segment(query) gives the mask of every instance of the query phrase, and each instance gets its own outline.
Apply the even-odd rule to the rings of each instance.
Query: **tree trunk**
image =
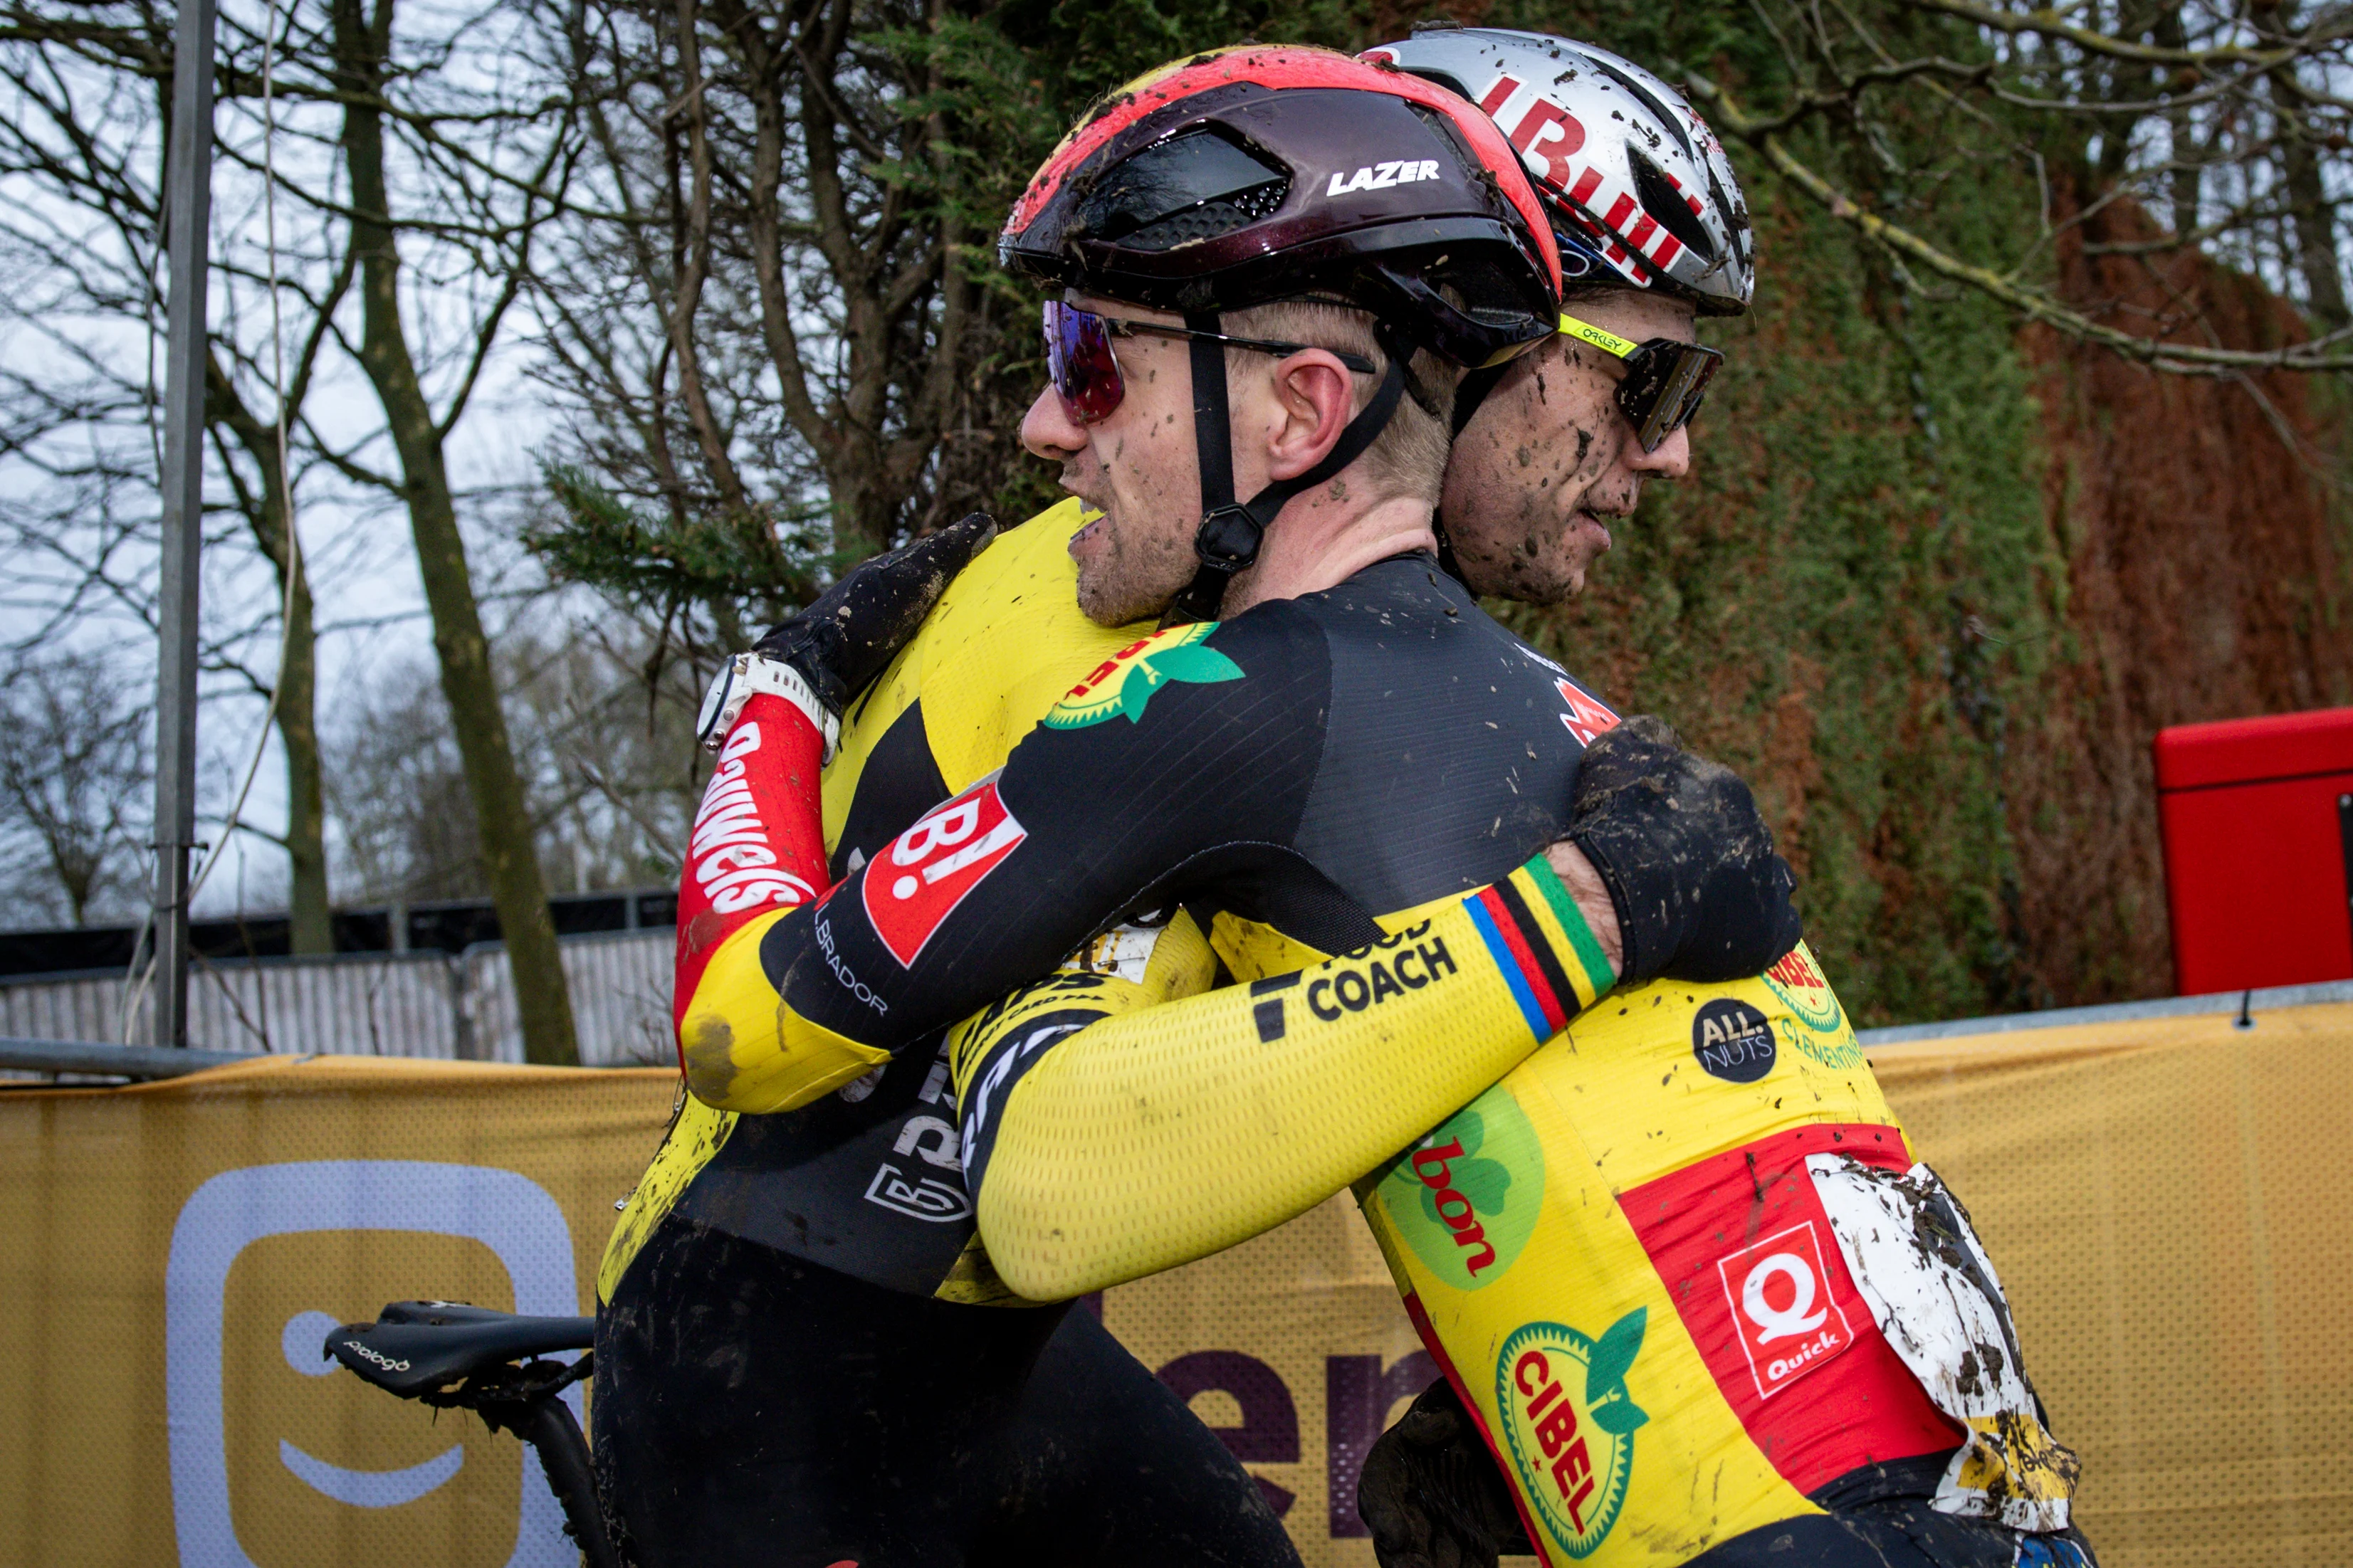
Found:
[[[280,592],[287,605],[276,684],[276,722],[286,761],[288,804],[285,840],[291,865],[290,897],[290,951],[299,955],[333,952],[328,873],[323,841],[322,770],[315,726],[315,635],[312,600],[304,563],[289,546],[288,493],[274,424],[265,423],[246,407],[214,359],[207,357],[208,421],[231,434],[255,463],[261,480],[259,496],[245,499],[258,544],[275,567]]]
[[[525,797],[505,726],[446,468],[444,440],[417,378],[399,310],[397,251],[387,205],[381,99],[389,47],[394,0],[380,0],[371,19],[359,0],[332,0],[339,86],[347,96],[342,139],[351,185],[353,252],[359,257],[363,327],[359,359],[379,398],[399,460],[441,676],[469,790],[477,810],[481,852],[508,955],[527,1061],[570,1066],[578,1060],[572,1011]]]

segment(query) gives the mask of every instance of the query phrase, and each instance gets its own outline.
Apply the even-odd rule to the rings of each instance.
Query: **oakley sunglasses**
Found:
[[[1108,317],[1053,299],[1044,302],[1042,322],[1050,380],[1074,423],[1092,425],[1110,416],[1124,398],[1124,381],[1112,343],[1114,337],[1144,335],[1213,342],[1228,347],[1282,355],[1293,354],[1318,345],[1241,338],[1194,329]],[[1377,368],[1369,359],[1350,353],[1328,349],[1352,372],[1373,374]]]
[[[1643,451],[1652,453],[1699,411],[1708,384],[1725,359],[1720,350],[1659,337],[1639,344],[1565,313],[1560,317],[1559,331],[1624,361],[1626,370],[1613,394],[1619,407],[1635,429]]]

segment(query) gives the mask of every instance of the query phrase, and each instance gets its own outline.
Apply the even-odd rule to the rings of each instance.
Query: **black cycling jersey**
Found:
[[[1328,592],[1261,605],[1231,621],[1164,635],[1108,663],[1015,749],[1003,770],[934,810],[866,861],[820,902],[773,920],[758,941],[758,964],[784,1007],[722,1029],[734,1054],[697,1083],[729,1104],[728,1082],[760,1082],[754,1099],[779,1082],[753,1037],[763,1025],[788,1056],[823,1062],[828,1041],[896,1052],[1049,971],[1104,929],[1179,905],[1267,928],[1324,954],[1378,939],[1376,917],[1503,878],[1560,834],[1584,742],[1615,717],[1565,673],[1497,625],[1426,555],[1381,562]],[[722,1012],[729,1007],[723,952],[703,981]],[[697,1010],[687,1008],[689,1064],[696,1063]]]
[[[1102,931],[1183,904],[1225,951],[1288,939],[1303,958],[1347,950],[1381,935],[1373,917],[1498,879],[1560,836],[1583,743],[1615,718],[1598,700],[1497,624],[1426,555],[1379,563],[1336,588],[1132,645],[1107,660],[1012,752],[1003,769],[949,798],[924,701],[910,702],[872,746],[839,826],[830,868],[843,881],[822,904],[775,921],[758,942],[759,974],[737,976],[734,1005],[790,1014],[893,1055],[886,1067],[789,1110],[735,1116],[670,1212],[896,1289],[984,1301],[1002,1292],[971,1279],[973,1226],[940,1028],[1046,973]],[[717,964],[686,1011],[712,999]]]

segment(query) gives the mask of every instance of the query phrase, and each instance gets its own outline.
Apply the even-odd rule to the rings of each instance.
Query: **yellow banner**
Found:
[[[651,1152],[671,1106],[672,1074],[286,1058],[130,1090],[12,1089],[0,1097],[0,1564],[570,1566],[552,1503],[512,1438],[384,1396],[317,1359],[326,1328],[421,1294],[549,1314],[584,1311],[614,1208]],[[2270,1011],[2243,1031],[2221,1015],[1881,1047],[1871,1056],[1917,1148],[1968,1205],[2012,1298],[2027,1357],[2057,1433],[2086,1460],[2079,1517],[2108,1568],[2353,1562],[2353,1361],[2343,1349],[2353,1278],[2353,1208],[2342,1197],[2353,1149],[2353,1006]],[[1371,1563],[1352,1504],[1363,1449],[1430,1375],[1366,1229],[1345,1198],[1230,1253],[1109,1295],[1106,1323],[1251,1462],[1311,1565]]]

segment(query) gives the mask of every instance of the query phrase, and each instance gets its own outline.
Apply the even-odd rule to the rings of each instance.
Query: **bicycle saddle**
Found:
[[[423,1397],[519,1361],[591,1348],[594,1333],[593,1317],[527,1317],[451,1301],[405,1301],[386,1305],[374,1324],[345,1324],[327,1335],[323,1352],[377,1387],[406,1398]]]

